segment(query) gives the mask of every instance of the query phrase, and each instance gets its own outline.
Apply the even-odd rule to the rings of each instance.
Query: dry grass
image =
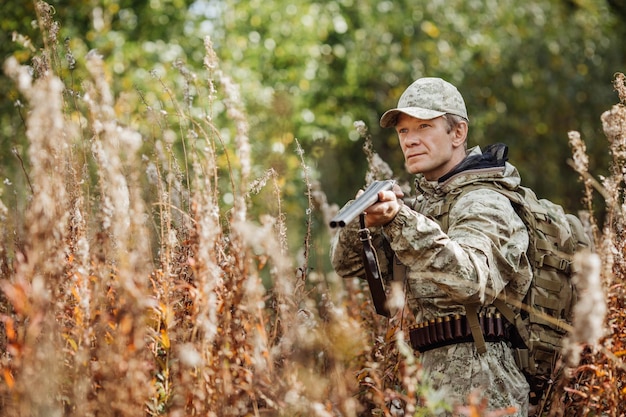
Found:
[[[585,187],[585,200],[590,212],[593,207],[591,201],[594,191],[603,196],[606,206],[606,218],[603,224],[598,224],[593,217],[588,217],[589,229],[595,238],[596,250],[601,261],[598,272],[604,294],[600,295],[607,303],[607,310],[604,333],[597,335],[598,326],[588,326],[576,329],[582,338],[599,339],[597,343],[578,346],[580,361],[569,370],[569,376],[560,382],[555,398],[559,406],[555,407],[552,414],[569,416],[592,415],[621,416],[626,415],[626,365],[623,360],[626,350],[626,240],[626,204],[624,190],[624,168],[626,161],[626,76],[618,72],[613,83],[621,102],[601,115],[604,133],[608,141],[608,148],[612,158],[609,175],[597,182],[590,173],[584,145],[578,132],[570,132],[570,141],[574,156],[572,165],[580,175]],[[584,293],[584,296],[594,299],[596,295]]]
[[[95,52],[84,58],[89,75],[80,91],[72,90],[54,74],[59,62],[56,40],[57,28],[45,3],[39,3],[39,19],[47,35],[47,50],[35,59],[34,75],[11,58],[3,65],[22,93],[28,150],[27,181],[28,207],[22,212],[7,202],[8,183],[0,205],[1,226],[0,257],[0,317],[3,325],[0,342],[0,413],[4,416],[299,416],[391,416],[394,409],[404,409],[407,415],[428,415],[445,403],[421,380],[420,367],[405,342],[403,317],[386,320],[375,315],[361,281],[339,281],[336,275],[310,271],[307,264],[312,222],[308,217],[303,261],[298,264],[289,256],[277,174],[269,168],[260,179],[251,178],[252,159],[248,127],[236,86],[221,70],[209,39],[206,43],[205,74],[199,80],[180,64],[178,70],[186,82],[182,92],[171,90],[164,81],[155,80],[170,104],[159,108],[144,97],[145,110],[132,127],[119,121],[121,105],[110,90],[102,59]],[[555,394],[565,407],[553,406],[551,410],[568,415],[604,414],[617,416],[626,414],[624,366],[620,358],[626,351],[626,315],[624,307],[624,237],[623,172],[626,128],[621,104],[603,117],[614,160],[614,173],[602,183],[610,214],[604,227],[596,227],[603,267],[601,275],[609,297],[608,332],[599,349],[582,351],[583,365],[573,368],[571,376]],[[332,212],[321,189],[310,179],[300,150],[310,212],[318,209],[327,218]],[[270,184],[276,210],[252,220],[247,212],[252,197]],[[210,110],[217,100],[225,105],[235,146],[227,146]],[[480,402],[464,410],[469,415],[484,415]],[[232,194],[232,204],[223,204],[224,194]],[[203,97],[191,96],[193,90],[205,92]],[[67,65],[78,65],[70,53]],[[623,95],[623,78],[617,83]]]

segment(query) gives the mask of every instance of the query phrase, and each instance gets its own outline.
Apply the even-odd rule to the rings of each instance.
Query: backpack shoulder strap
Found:
[[[486,353],[486,345],[483,333],[480,324],[479,320],[478,311],[480,304],[476,304],[467,304],[464,306],[466,311],[466,318],[478,353],[482,354]]]

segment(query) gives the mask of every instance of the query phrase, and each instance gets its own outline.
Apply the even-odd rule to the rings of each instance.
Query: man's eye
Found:
[[[420,129],[428,128],[430,125],[425,123],[424,124],[420,124]]]

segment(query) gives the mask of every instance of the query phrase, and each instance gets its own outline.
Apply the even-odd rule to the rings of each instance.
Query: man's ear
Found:
[[[457,123],[452,133],[454,134],[453,139],[453,145],[456,147],[460,146],[464,146],[467,137],[468,131],[468,125],[466,121],[462,121]]]

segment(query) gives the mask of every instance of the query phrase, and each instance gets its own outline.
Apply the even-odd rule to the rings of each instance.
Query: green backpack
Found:
[[[531,403],[537,404],[544,391],[556,378],[558,371],[555,367],[562,345],[562,341],[572,320],[573,307],[577,301],[576,290],[571,281],[573,256],[576,252],[585,248],[591,248],[591,243],[579,218],[573,215],[565,213],[562,207],[548,200],[538,198],[532,190],[521,186],[514,190],[505,189],[493,182],[479,182],[462,187],[459,193],[450,193],[440,210],[434,217],[440,224],[443,230],[447,233],[449,212],[457,199],[469,191],[487,188],[495,190],[508,198],[529,231],[529,245],[527,253],[533,272],[533,280],[520,308],[513,308],[498,298],[494,304],[498,310],[517,331],[512,340],[516,362],[525,375],[531,387]],[[486,350],[482,334],[472,334],[479,351]],[[475,306],[467,311],[468,321],[473,313]]]

